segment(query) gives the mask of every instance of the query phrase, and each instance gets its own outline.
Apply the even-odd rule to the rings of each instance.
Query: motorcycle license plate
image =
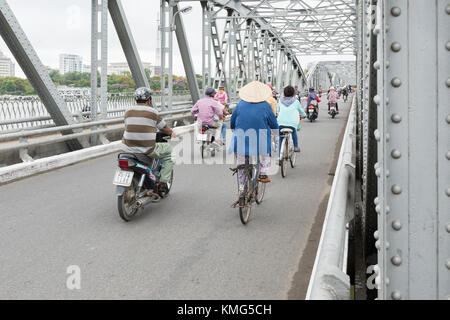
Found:
[[[202,141],[208,141],[208,135],[206,134],[198,134],[197,136],[197,140]]]
[[[119,169],[117,169],[113,182],[113,184],[119,186],[128,187],[131,185],[134,174],[134,172],[130,171],[126,171]]]

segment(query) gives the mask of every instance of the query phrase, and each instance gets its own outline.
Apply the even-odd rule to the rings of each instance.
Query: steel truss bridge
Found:
[[[172,86],[174,42],[176,38],[183,62],[192,102],[201,98],[191,53],[186,34],[195,31],[183,24],[183,15],[191,6],[202,6],[202,19],[199,33],[202,38],[202,86],[225,86],[233,100],[237,100],[239,88],[254,79],[273,85],[279,91],[288,84],[298,85],[301,90],[338,85],[356,85],[357,89],[347,131],[350,141],[342,154],[349,162],[344,162],[337,181],[335,203],[330,206],[345,204],[337,216],[329,216],[330,220],[345,222],[337,234],[343,234],[346,228],[348,241],[328,239],[325,225],[319,250],[322,254],[346,250],[346,270],[318,253],[308,294],[309,299],[331,298],[336,299],[346,298],[352,284],[356,299],[450,299],[450,142],[449,138],[450,110],[450,0],[298,0],[284,1],[262,0],[211,0],[205,1],[183,0],[160,0],[160,13],[162,88],[161,105],[173,109]],[[111,17],[137,86],[149,86],[137,47],[120,0],[92,0],[92,70],[100,70],[101,86],[97,89],[97,73],[92,73],[91,122],[106,120],[108,102],[107,97],[108,13]],[[56,126],[64,126],[63,134],[76,136],[77,120],[60,95],[6,0],[0,0],[0,34],[36,91]],[[305,57],[324,55],[347,55],[355,57],[355,62],[331,61],[316,61],[306,69],[301,65]],[[71,150],[81,149],[87,145],[74,138],[67,142]],[[374,287],[366,287],[373,270]]]

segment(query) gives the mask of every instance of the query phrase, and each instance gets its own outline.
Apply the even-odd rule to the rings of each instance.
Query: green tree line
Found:
[[[51,70],[49,74],[54,84],[58,86],[64,86],[80,88],[89,88],[91,85],[91,73],[86,73],[72,72],[61,75],[58,70]],[[36,95],[36,92],[28,80],[14,77],[0,77],[0,95]],[[108,75],[108,93],[133,92],[136,88],[135,83],[130,73],[129,72],[122,75]],[[151,76],[150,70],[146,69],[146,74],[149,81],[150,88],[155,91],[161,91],[161,76]],[[185,77],[180,77],[173,75],[173,90],[187,90],[188,88],[187,82]],[[200,88],[202,80],[200,75],[197,75],[197,80]],[[98,72],[98,85],[100,87],[100,75]],[[166,75],[166,88],[168,84],[168,78]]]

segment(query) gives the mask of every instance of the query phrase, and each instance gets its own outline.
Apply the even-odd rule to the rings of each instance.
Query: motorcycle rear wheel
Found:
[[[206,142],[203,141],[201,147],[201,155],[203,160],[205,157],[206,150],[207,146],[206,147]]]
[[[136,194],[137,188],[139,182],[138,182],[137,178],[133,178],[132,184],[131,185],[122,196],[118,196],[118,203],[117,201],[118,207],[119,215],[124,221],[129,222],[131,221],[136,214],[138,210],[137,206],[133,206],[134,202],[132,201]]]

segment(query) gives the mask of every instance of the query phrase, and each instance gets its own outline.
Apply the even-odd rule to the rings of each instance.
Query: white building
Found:
[[[64,74],[70,72],[83,72],[83,59],[81,56],[70,54],[60,54],[59,57],[59,68],[60,74]]]
[[[125,75],[129,73],[131,73],[129,66],[127,62],[118,62],[116,63],[110,63],[108,67],[108,75]],[[152,64],[147,62],[143,62],[144,69],[148,69],[152,70]]]
[[[15,75],[15,65],[10,58],[6,57],[0,50],[0,77],[14,77]]]
[[[89,65],[83,65],[83,72],[86,73],[91,73],[91,66]]]

